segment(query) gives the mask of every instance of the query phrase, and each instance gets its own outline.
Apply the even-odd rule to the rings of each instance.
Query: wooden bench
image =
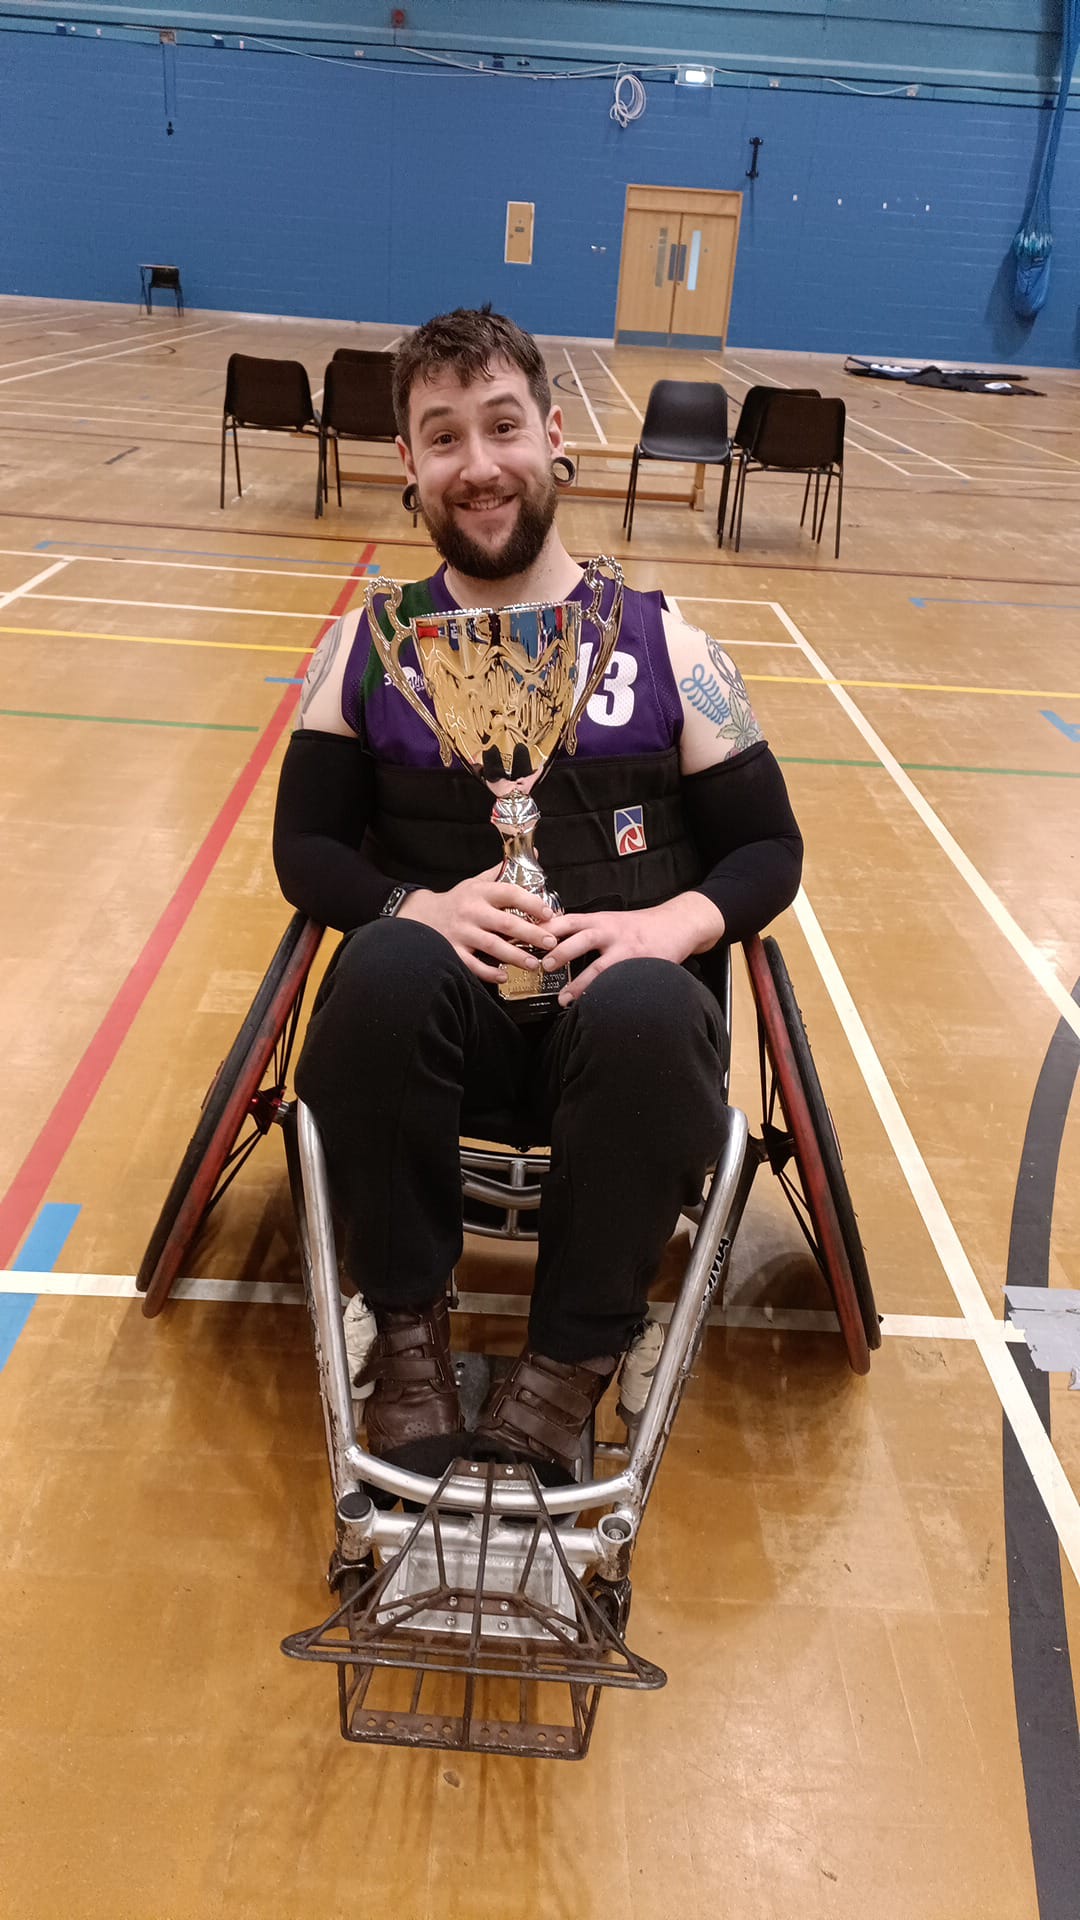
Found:
[[[574,482],[559,491],[569,497],[623,501],[626,495],[631,460],[635,442],[620,440],[601,445],[593,441],[567,440],[566,449],[577,469]],[[692,465],[693,478],[679,489],[660,489],[639,484],[637,496],[638,501],[685,505],[694,510],[703,509],[706,467],[701,463]],[[385,486],[400,488],[404,485],[404,475],[395,455],[378,466],[341,469],[342,485]],[[656,464],[666,476],[684,475],[692,463],[645,463],[646,467]]]

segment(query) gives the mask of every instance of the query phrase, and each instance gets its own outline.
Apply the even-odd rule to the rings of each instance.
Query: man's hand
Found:
[[[525,940],[542,950],[554,944],[551,909],[543,900],[520,887],[497,880],[499,865],[480,875],[467,879],[445,893],[419,889],[407,895],[396,917],[418,921],[433,928],[447,939],[467,967],[478,979],[496,983],[506,979],[506,965],[537,969],[541,963],[517,942]]]
[[[559,1004],[566,1007],[578,999],[602,972],[621,961],[637,958],[661,958],[680,964],[692,954],[707,951],[724,936],[724,918],[718,908],[703,894],[688,891],[661,905],[647,909],[559,915],[549,920],[546,931],[556,939],[543,961],[544,971],[554,971],[591,952],[598,957],[559,994]]]

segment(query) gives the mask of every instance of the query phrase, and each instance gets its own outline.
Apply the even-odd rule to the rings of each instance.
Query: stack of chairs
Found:
[[[329,467],[332,448],[338,505],[342,504],[339,444],[342,438],[393,443],[396,433],[392,396],[394,357],[378,350],[338,349],[325,370],[321,412],[314,407],[307,369],[298,361],[234,354],[228,360],[221,439],[220,506],[224,509],[227,438],[232,432],[237,494],[242,494],[238,428],[313,436],[318,448],[315,513],[319,518],[329,498]]]

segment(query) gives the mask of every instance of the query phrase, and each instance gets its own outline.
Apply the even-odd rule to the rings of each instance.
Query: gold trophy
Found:
[[[444,766],[456,760],[489,788],[511,783],[495,800],[491,818],[505,845],[500,878],[526,889],[560,912],[562,903],[548,885],[533,845],[540,809],[523,783],[531,778],[533,790],[562,742],[574,754],[580,716],[606,671],[619,633],[624,580],[618,562],[601,556],[584,567],[592,602],[526,603],[495,609],[467,609],[421,615],[406,624],[398,618],[404,583],[382,578],[365,583],[365,606],[373,639],[390,681],[436,736]],[[520,1018],[553,1008],[569,977],[566,969],[539,975],[530,968],[509,966],[498,992]],[[601,613],[607,583],[615,584],[609,610]],[[416,669],[403,665],[402,653],[411,645]],[[413,683],[417,669],[431,706]],[[596,638],[584,636],[586,622]]]

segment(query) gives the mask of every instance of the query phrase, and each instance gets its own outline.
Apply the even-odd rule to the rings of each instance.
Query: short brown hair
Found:
[[[481,378],[492,378],[491,361],[501,358],[524,372],[530,391],[546,423],[551,404],[551,389],[546,367],[535,340],[505,316],[493,312],[489,304],[480,309],[460,309],[433,318],[408,335],[396,355],[393,378],[393,400],[397,427],[402,438],[409,443],[408,409],[412,388],[419,379],[428,379],[443,369],[453,371],[464,385]]]

